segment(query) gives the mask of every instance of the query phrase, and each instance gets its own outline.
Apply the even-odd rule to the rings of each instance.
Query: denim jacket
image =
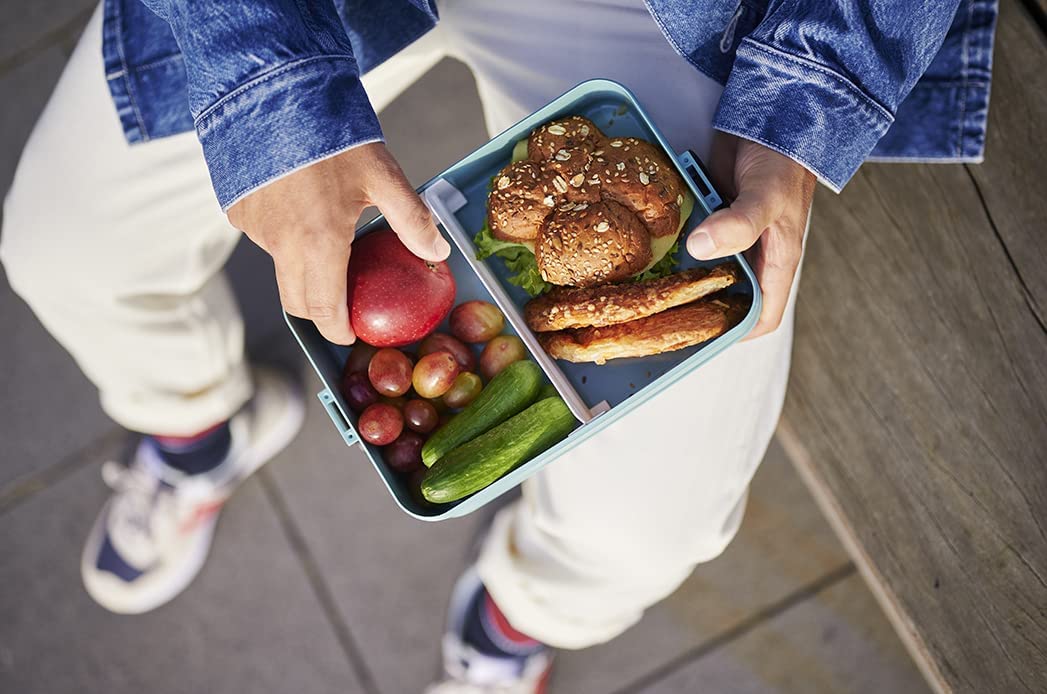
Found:
[[[739,0],[646,0],[649,9],[674,49],[697,69],[725,85],[713,126],[764,144],[796,160],[838,192],[865,159],[980,161],[984,145],[997,0]],[[434,0],[106,0],[103,45],[107,81],[127,139],[131,144],[196,129],[217,196],[224,208],[276,177],[358,144],[383,139],[380,126],[358,77],[427,32],[439,20]]]

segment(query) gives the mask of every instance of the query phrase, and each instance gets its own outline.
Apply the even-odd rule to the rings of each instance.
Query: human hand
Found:
[[[816,180],[815,176],[793,160],[761,144],[721,132],[715,132],[710,159],[711,176],[720,193],[732,201],[730,207],[716,212],[704,220],[690,233],[686,244],[688,252],[697,259],[712,259],[746,251],[763,294],[763,307],[758,321],[746,340],[775,331],[781,322],[801,256],[803,238]]]
[[[383,143],[365,144],[317,162],[255,190],[228,209],[229,221],[273,257],[281,302],[286,313],[312,320],[326,339],[337,344],[351,344],[355,339],[349,320],[347,301],[347,268],[357,220],[366,206],[377,206],[409,251],[428,261],[446,260],[451,248],[438,231],[428,209],[420,199]]]

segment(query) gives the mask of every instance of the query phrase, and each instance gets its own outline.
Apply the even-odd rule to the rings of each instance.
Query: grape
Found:
[[[405,430],[390,444],[383,451],[383,456],[386,463],[397,472],[408,473],[422,467],[421,452],[425,439],[417,433]]]
[[[401,433],[403,429],[403,418],[399,410],[393,406],[385,403],[377,403],[369,406],[361,414],[359,418],[357,428],[361,437],[367,442],[377,445],[386,445],[394,441]]]
[[[413,371],[412,380],[415,390],[422,398],[434,398],[443,395],[452,385],[460,370],[459,366],[452,353],[445,351],[438,351],[426,355],[420,358]]]
[[[505,325],[504,317],[497,307],[490,303],[483,301],[470,301],[459,305],[452,311],[449,320],[451,330],[455,337],[463,341],[473,343],[480,343],[489,341],[501,333]]]
[[[456,338],[444,333],[433,333],[423,340],[419,349],[419,357],[439,351],[447,351],[451,353],[463,371],[476,371],[476,358],[468,346]]]
[[[484,378],[489,380],[511,363],[524,359],[527,355],[527,351],[522,341],[515,335],[499,335],[488,342],[480,356],[480,371]]]
[[[481,392],[483,385],[481,379],[477,374],[469,372],[461,372],[456,378],[452,386],[443,396],[444,403],[449,407],[455,409],[463,408],[473,401]]]
[[[425,400],[419,399],[411,399],[403,406],[403,413],[406,425],[410,429],[416,432],[427,433],[434,429],[438,421],[439,415],[433,404]]]
[[[344,373],[349,374],[360,372],[367,372],[369,363],[371,359],[377,351],[377,348],[358,340],[352,349],[347,359],[345,366]]]
[[[379,395],[372,385],[366,373],[358,371],[349,373],[342,380],[342,394],[350,408],[357,413],[361,412],[370,405],[378,401]]]
[[[368,376],[371,383],[379,394],[393,397],[402,395],[408,391],[411,386],[412,365],[410,359],[402,352],[393,348],[384,348],[377,351],[371,359],[368,368]]]

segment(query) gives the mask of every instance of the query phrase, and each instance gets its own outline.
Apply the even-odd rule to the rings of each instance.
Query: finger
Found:
[[[347,301],[347,270],[351,247],[341,236],[333,234],[317,234],[306,252],[303,275],[304,285],[304,299],[309,318],[328,341],[342,345],[352,344],[356,339],[350,325]]]
[[[303,274],[303,265],[299,260],[282,257],[278,260],[274,256],[275,271],[281,304],[285,312],[291,315],[302,318],[308,318],[305,300]]]
[[[729,208],[717,211],[702,221],[690,234],[687,240],[687,250],[694,258],[702,260],[722,257],[741,252],[751,247],[761,235],[779,216],[783,208],[782,197],[772,189],[747,188],[740,191],[738,196]]]
[[[802,239],[799,233],[792,229],[775,225],[760,240],[752,255],[753,269],[763,294],[763,302],[760,316],[756,325],[745,339],[750,339],[773,332],[779,327],[785,312],[802,252]]]
[[[408,249],[418,257],[434,262],[445,260],[450,254],[450,247],[437,228],[429,210],[401,173],[395,172],[399,174],[383,177],[377,188],[372,188],[371,200],[379,209],[386,218],[393,230]]]

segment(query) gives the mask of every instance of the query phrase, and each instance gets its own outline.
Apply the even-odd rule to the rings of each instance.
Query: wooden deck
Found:
[[[932,686],[939,691],[985,693],[1047,692],[1047,262],[1047,51],[1042,0],[1003,0],[998,27],[986,162],[981,165],[866,165],[840,197],[822,190],[817,194],[800,295],[792,381],[781,429],[783,443]]]

